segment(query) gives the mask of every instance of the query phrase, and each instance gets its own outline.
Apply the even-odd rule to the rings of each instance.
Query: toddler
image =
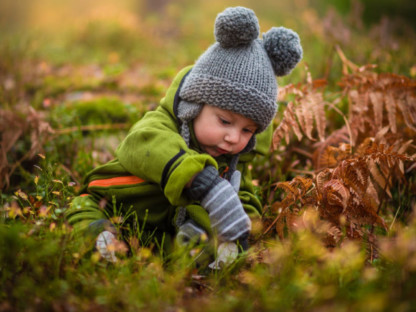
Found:
[[[144,227],[144,234],[153,239],[166,250],[172,250],[175,242],[180,245],[198,241],[202,237],[215,238],[222,242],[241,242],[244,246],[251,227],[250,218],[260,217],[262,206],[255,194],[248,165],[256,154],[264,154],[268,151],[272,134],[271,124],[276,112],[278,90],[275,76],[287,75],[302,58],[302,50],[297,33],[283,27],[273,27],[259,39],[259,23],[253,11],[242,7],[233,7],[225,10],[216,17],[214,33],[217,41],[201,55],[194,65],[185,68],[179,72],[156,110],[147,112],[144,117],[133,126],[116,151],[116,159],[93,170],[86,176],[81,195],[75,198],[67,214],[68,220],[77,235],[92,235],[99,253],[109,261],[117,261],[113,251],[107,247],[116,241],[117,232],[111,220],[115,213],[121,214],[124,230]]]

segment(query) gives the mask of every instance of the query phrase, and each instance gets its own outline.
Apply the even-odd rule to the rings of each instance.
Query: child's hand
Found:
[[[241,180],[241,172],[237,170],[235,170],[231,176],[230,181],[230,182],[237,194],[238,194],[240,188]]]
[[[191,220],[187,220],[184,224],[180,226],[176,238],[178,245],[183,246],[184,246],[191,243],[198,243],[202,240],[207,239],[207,233]]]
[[[190,197],[201,201],[201,205],[208,211],[211,223],[211,227],[216,231],[220,240],[225,241],[233,241],[244,235],[248,234],[251,228],[251,222],[244,210],[236,191],[229,181],[219,177],[218,172],[213,166],[208,166],[202,171],[196,175],[188,192]],[[237,173],[235,180],[240,180]]]
[[[221,179],[221,181],[212,188],[201,201],[201,205],[208,211],[211,224],[211,226],[217,233],[219,238],[224,241],[233,241],[250,231],[251,227],[251,221],[245,212],[238,196],[231,184],[227,180]]]

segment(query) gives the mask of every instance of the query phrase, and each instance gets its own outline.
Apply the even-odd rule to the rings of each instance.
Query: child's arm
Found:
[[[148,113],[137,123],[133,127],[127,136],[120,145],[116,152],[117,157],[120,163],[128,172],[149,182],[159,184],[169,202],[175,206],[182,206],[190,204],[190,199],[183,194],[183,190],[192,177],[209,165],[217,167],[217,163],[214,158],[207,154],[201,154],[189,148],[181,136],[178,132],[176,120],[170,114],[167,110],[160,106],[157,110]]]

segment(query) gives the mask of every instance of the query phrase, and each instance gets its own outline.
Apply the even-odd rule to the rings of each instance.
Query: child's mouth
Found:
[[[230,152],[221,148],[217,147],[217,152],[221,154],[227,154]]]

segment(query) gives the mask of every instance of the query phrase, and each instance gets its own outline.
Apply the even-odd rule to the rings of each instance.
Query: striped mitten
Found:
[[[207,236],[206,232],[202,229],[194,222],[191,220],[187,220],[185,223],[180,226],[178,232],[176,236],[176,240],[178,244],[178,245],[183,246],[187,245],[191,243],[198,243],[203,235]]]
[[[200,200],[202,207],[208,211],[212,229],[216,232],[220,240],[225,241],[233,241],[243,237],[247,236],[251,228],[251,222],[244,210],[236,191],[233,187],[230,182],[220,177],[217,170],[212,166],[207,166],[204,170],[197,174],[187,192],[192,199]]]

